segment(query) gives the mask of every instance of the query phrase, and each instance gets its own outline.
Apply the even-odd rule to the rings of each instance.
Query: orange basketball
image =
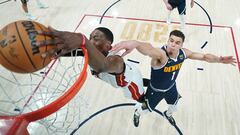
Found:
[[[47,51],[49,51],[55,48],[56,47],[55,45],[51,45],[40,47],[36,46],[36,42],[37,42],[50,39],[51,38],[43,35],[39,35],[38,36],[37,31],[47,31],[47,28],[41,24],[37,23],[38,22],[23,20],[23,21],[19,21],[13,22],[9,24],[0,30],[0,64],[4,67],[14,72],[21,73],[31,73],[39,70],[43,68],[51,62],[51,58],[49,57],[43,58],[42,59],[41,54]]]

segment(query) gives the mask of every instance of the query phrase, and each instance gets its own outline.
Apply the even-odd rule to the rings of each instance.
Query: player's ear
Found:
[[[107,41],[108,47],[109,45],[109,50],[113,49],[112,48],[112,43],[109,41]]]
[[[107,40],[108,41],[106,41],[108,45],[109,45],[113,44],[111,42]]]

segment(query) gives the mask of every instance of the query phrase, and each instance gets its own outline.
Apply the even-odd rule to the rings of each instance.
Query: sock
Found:
[[[148,109],[144,107],[144,104],[143,106],[144,102],[143,104],[137,103],[135,106],[136,109],[135,114],[139,116],[143,114],[146,114],[148,111]]]
[[[185,17],[184,19],[185,15],[180,15],[180,18],[181,28],[184,28],[185,24]]]
[[[168,110],[166,112],[167,116],[172,116],[173,112],[177,111],[177,106],[175,105],[169,105]]]
[[[167,21],[166,21],[169,25],[171,23],[170,14],[171,16],[171,11],[168,10],[167,17]]]

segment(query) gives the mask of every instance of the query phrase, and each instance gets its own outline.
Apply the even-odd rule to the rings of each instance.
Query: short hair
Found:
[[[181,31],[177,30],[173,30],[170,34],[169,37],[172,35],[182,38],[182,39],[184,43],[185,37],[185,36]]]
[[[98,30],[102,32],[103,32],[106,37],[106,39],[110,41],[112,45],[114,38],[112,31],[107,28],[103,27],[99,27],[94,30]]]

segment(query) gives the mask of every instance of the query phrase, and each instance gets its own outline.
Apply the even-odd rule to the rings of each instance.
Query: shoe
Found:
[[[139,122],[140,116],[137,112],[137,110],[136,108],[133,118],[134,126],[137,127],[139,126]]]
[[[37,4],[40,9],[44,9],[48,8],[48,6],[42,3],[38,2]]]
[[[28,13],[27,15],[26,13],[27,18],[30,20],[37,20],[37,17],[34,16]]]
[[[174,126],[175,125],[176,125],[174,118],[171,116],[167,116],[166,112],[168,111],[164,111],[163,116],[164,114],[164,117],[168,120],[170,124]]]

